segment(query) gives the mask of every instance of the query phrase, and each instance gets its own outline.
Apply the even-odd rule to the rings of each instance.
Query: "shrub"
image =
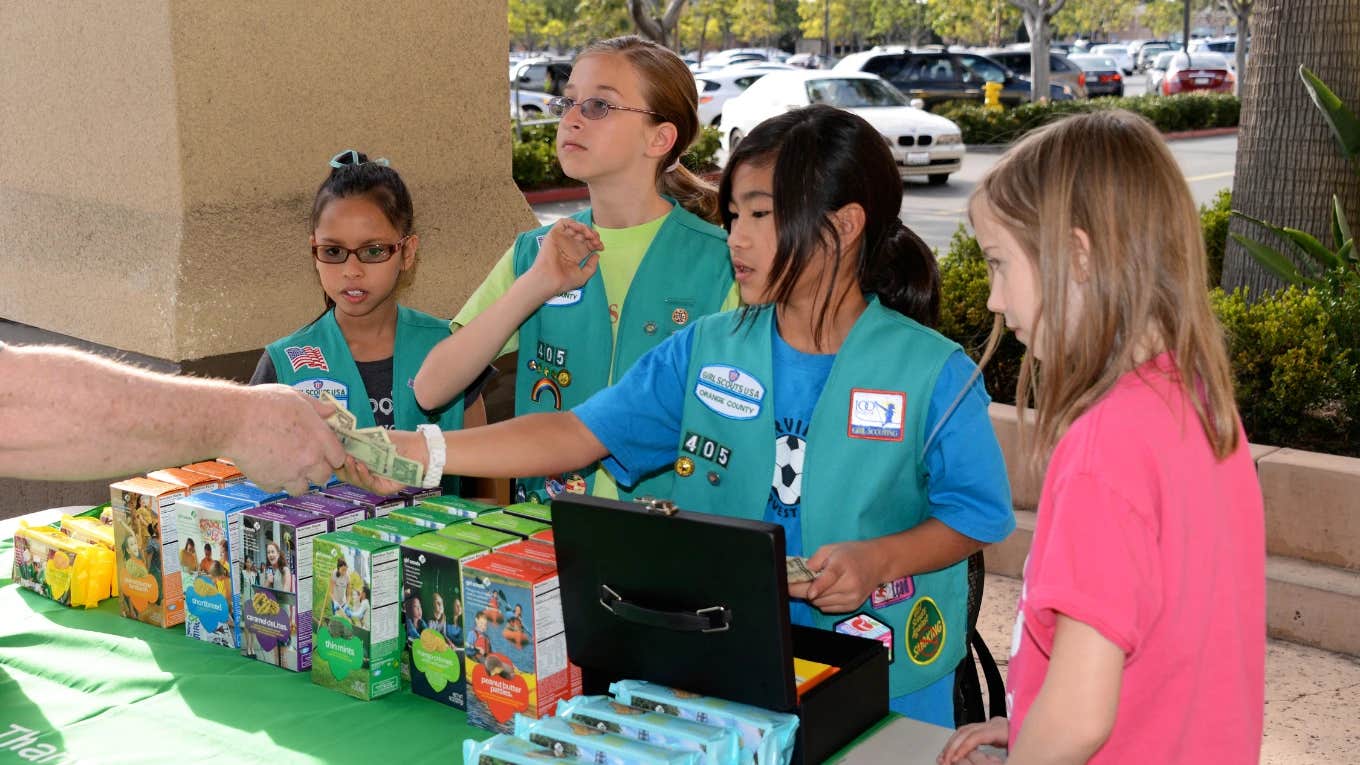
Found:
[[[986,264],[976,241],[961,224],[950,242],[949,250],[939,259],[942,293],[939,330],[942,334],[960,344],[975,361],[979,359],[993,326],[993,314],[986,308],[989,286]],[[987,389],[994,402],[1013,404],[1021,359],[1025,348],[1007,331],[993,357],[983,371]]]
[[[1346,346],[1343,337],[1353,334],[1360,319],[1360,299],[1351,291],[1334,291],[1327,286],[1303,289],[1294,286],[1252,303],[1243,289],[1228,294],[1216,288],[1210,297],[1227,336],[1239,410],[1251,441],[1349,455],[1360,455],[1356,418],[1360,413],[1360,395],[1357,391],[1357,368],[1354,346]]]
[[[1213,287],[1219,285],[1221,281],[1223,262],[1229,225],[1232,216],[1231,209],[1232,195],[1230,187],[1219,191],[1211,203],[1200,207],[1200,216],[1207,257],[1208,286]]]
[[[1144,116],[1163,132],[1237,126],[1240,113],[1240,100],[1233,95],[1192,93],[1174,96],[1147,95],[1125,98],[1084,99],[1024,104],[1000,111],[989,111],[976,102],[946,101],[934,107],[933,111],[959,124],[966,144],[1001,144],[1013,142],[1032,130],[1068,115],[1117,108],[1125,109]]]

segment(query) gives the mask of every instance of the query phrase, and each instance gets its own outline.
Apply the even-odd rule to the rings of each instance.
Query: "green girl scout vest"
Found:
[[[873,296],[837,354],[809,425],[801,482],[802,548],[809,557],[823,544],[871,539],[910,529],[928,518],[927,480],[922,452],[928,403],[945,361],[959,346],[883,305]],[[679,507],[761,521],[779,456],[775,447],[772,354],[773,309],[765,308],[741,325],[739,310],[709,317],[696,324],[687,379],[673,497]],[[954,669],[963,654],[966,635],[966,563],[884,584],[854,613],[813,615],[819,628],[879,639],[890,647],[890,691],[893,698],[923,688]]]
[[[361,428],[375,425],[367,392],[332,309],[316,321],[267,347],[279,382],[315,397],[326,391],[346,405]],[[419,424],[438,423],[441,430],[456,430],[462,428],[464,403],[461,395],[443,408],[427,413],[417,403],[413,389],[413,379],[429,351],[450,333],[448,323],[427,314],[399,305],[394,349],[392,394],[394,425],[397,430],[413,431]],[[457,482],[446,477],[442,483],[446,491],[457,491]]]
[[[632,280],[619,315],[616,341],[610,326],[609,309],[602,277],[598,271],[583,287],[552,297],[523,323],[519,330],[520,367],[516,376],[516,415],[569,410],[622,376],[643,354],[695,319],[719,311],[734,282],[725,232],[676,205],[657,231]],[[598,463],[567,475],[544,478],[521,478],[517,492],[519,499],[545,501],[562,491],[591,494]],[[514,271],[517,278],[531,267],[548,226],[521,234],[514,245]],[[668,496],[674,478],[669,470],[644,478],[629,490],[619,487],[620,499],[627,501],[634,496]],[[593,222],[590,209],[571,217],[589,226]]]

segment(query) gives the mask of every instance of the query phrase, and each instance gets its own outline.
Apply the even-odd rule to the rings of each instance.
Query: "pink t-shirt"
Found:
[[[1090,763],[1258,763],[1263,725],[1265,626],[1265,551],[1262,495],[1245,435],[1235,453],[1218,463],[1189,403],[1171,374],[1170,355],[1164,354],[1122,378],[1106,396],[1073,423],[1054,451],[1042,489],[1034,539],[1025,569],[1008,674],[1011,745],[1046,676],[1058,612],[1091,626],[1126,653],[1117,714],[1111,735]]]

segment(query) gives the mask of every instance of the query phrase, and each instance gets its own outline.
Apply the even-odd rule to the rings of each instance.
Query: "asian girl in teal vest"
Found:
[[[475,398],[485,375],[471,388],[472,395],[460,395],[441,408],[429,412],[417,405],[411,382],[430,348],[449,335],[447,322],[396,303],[399,278],[414,265],[420,239],[414,230],[414,210],[409,191],[396,171],[385,160],[369,161],[363,154],[349,149],[332,159],[330,173],[317,192],[310,217],[312,258],[324,292],[326,310],[316,321],[268,345],[250,382],[254,384],[279,382],[314,396],[329,392],[355,415],[360,427],[380,426],[410,430],[423,423],[438,423],[442,430],[458,430],[468,418],[482,425],[486,419],[479,399],[470,418],[465,413],[465,401]],[[457,484],[448,480],[444,485],[452,490]]]
[[[564,173],[589,185],[591,208],[571,218],[521,234],[454,319],[455,335],[435,348],[415,379],[416,396],[427,406],[442,405],[494,359],[518,350],[515,414],[568,410],[618,379],[646,352],[702,316],[737,306],[723,229],[716,226],[716,191],[682,165],[680,159],[699,135],[695,78],[678,56],[664,47],[632,36],[594,42],[577,58],[563,97],[550,109],[562,118],[557,130],[557,155]],[[592,461],[557,470],[546,479],[520,476],[518,498],[545,501],[560,491],[576,491],[607,497],[669,494],[674,475],[662,470],[621,488]],[[590,257],[562,258],[577,247],[583,247]]]
[[[703,318],[643,357],[618,383],[565,414],[531,416],[445,436],[448,471],[478,475],[551,468],[586,458],[599,458],[623,482],[667,464],[675,475],[673,498],[684,508],[782,524],[788,554],[807,556],[815,581],[791,586],[793,622],[879,639],[890,648],[890,706],[910,717],[953,726],[953,674],[967,639],[965,559],[984,544],[1003,540],[1015,527],[1005,469],[987,411],[988,399],[975,367],[956,345],[929,328],[938,312],[939,280],[932,253],[898,218],[903,188],[890,150],[869,123],[847,112],[816,105],[777,116],[755,128],[731,155],[720,191],[732,263],[746,309]],[[425,441],[399,433],[401,450],[417,460],[426,457]]]

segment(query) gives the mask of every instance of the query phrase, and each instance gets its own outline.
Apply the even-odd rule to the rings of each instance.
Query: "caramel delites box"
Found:
[[[571,685],[557,573],[552,566],[496,552],[464,564],[462,571],[467,718],[471,724],[496,732],[512,732],[515,713],[536,717],[552,716],[558,700],[568,697]]]
[[[402,591],[403,629],[404,634],[403,675],[409,677],[412,691],[458,709],[465,709],[465,690],[463,656],[463,622],[464,610],[461,581],[461,566],[491,552],[484,547],[429,533],[406,540],[401,547],[403,584]]]
[[[346,501],[317,494],[309,494],[277,500],[274,504],[310,511],[327,516],[330,520],[329,532],[347,530],[356,523],[365,519],[366,514],[363,507]]]
[[[386,496],[373,493],[353,485],[343,483],[323,488],[320,494],[360,505],[365,508],[367,518],[377,518],[386,517],[394,509],[406,507],[407,503],[399,496]]]
[[[184,465],[182,469],[201,474],[216,479],[226,486],[243,482],[247,479],[242,472],[233,465],[221,461],[213,460]]]
[[[237,585],[242,567],[241,514],[256,505],[249,501],[209,492],[186,497],[176,504],[179,541],[179,559],[184,590],[186,634],[191,638],[235,649],[240,649],[241,599]]]
[[[363,700],[368,700],[400,690],[399,659],[403,643],[400,636],[401,616],[399,612],[400,548],[393,544],[347,531],[319,535],[313,539],[313,614],[315,631],[311,673],[312,682]]]
[[[242,607],[242,655],[293,671],[310,670],[312,653],[313,539],[328,530],[327,518],[319,514],[278,505],[268,505],[245,511],[242,516],[243,559],[240,584]]]
[[[187,488],[146,478],[134,478],[110,485],[110,499],[115,537],[115,563],[118,578],[120,609],[123,616],[161,627],[177,626],[184,622],[184,600],[178,554],[176,502],[188,496]]]

